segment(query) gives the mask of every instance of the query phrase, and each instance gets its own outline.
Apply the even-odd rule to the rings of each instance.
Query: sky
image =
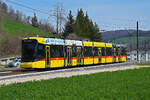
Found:
[[[40,9],[43,11],[50,12],[48,13],[52,14],[51,10],[53,10],[55,5],[59,2],[60,4],[61,2],[65,10],[67,17],[69,10],[72,10],[74,17],[76,16],[77,12],[78,9],[81,8],[86,12],[86,10],[88,14],[91,19],[99,25],[100,30],[111,30],[130,29],[136,29],[136,21],[139,21],[139,28],[143,30],[150,30],[150,12],[149,14],[150,6],[150,0],[10,0],[8,1],[13,1],[18,3],[23,4],[36,9]],[[40,13],[11,3],[6,0],[0,0],[5,2],[14,9],[22,11],[25,14],[31,16],[33,16],[33,13],[36,12],[39,19],[43,19],[47,20],[49,16],[49,20],[54,26],[55,22],[54,18],[45,14]]]

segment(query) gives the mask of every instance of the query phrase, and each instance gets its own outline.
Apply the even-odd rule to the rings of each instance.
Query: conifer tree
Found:
[[[101,38],[101,33],[100,33],[98,25],[95,23],[94,25],[93,23],[91,35],[90,36],[92,41],[98,41],[96,42],[101,41],[102,37]]]
[[[84,17],[84,24],[83,28],[84,34],[83,32],[84,36],[85,37],[89,38],[90,31],[89,30],[90,26],[90,22],[89,17],[86,11],[86,15]]]
[[[77,15],[75,22],[74,28],[74,32],[79,36],[83,38],[90,39],[88,40],[95,41],[101,41],[101,33],[100,33],[98,25],[96,23],[92,23],[94,22],[90,19],[89,18],[88,13],[87,15],[87,11],[85,16],[84,13],[82,9],[79,9]]]
[[[38,22],[37,18],[36,13],[34,13],[34,17],[32,19],[32,26],[37,27],[38,27]]]
[[[67,23],[65,24],[65,28],[63,33],[63,37],[66,38],[66,36],[67,36],[71,33],[73,33],[73,29],[74,21],[71,10],[70,9],[67,19]]]
[[[84,21],[84,14],[82,9],[79,9],[77,15],[75,24],[74,28],[77,35],[82,36],[84,36],[84,32],[83,29],[85,28],[83,28],[85,24]]]

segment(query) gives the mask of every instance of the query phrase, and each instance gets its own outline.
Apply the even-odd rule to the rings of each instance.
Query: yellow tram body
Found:
[[[119,45],[114,45],[110,43],[98,42],[81,41],[75,40],[67,40],[51,38],[35,37],[30,37],[28,38],[24,38],[22,44],[22,54],[21,65],[20,63],[21,68],[57,68],[75,66],[83,65],[102,64],[109,63],[126,62],[127,58],[126,51],[126,47]],[[123,52],[120,51],[122,50]]]

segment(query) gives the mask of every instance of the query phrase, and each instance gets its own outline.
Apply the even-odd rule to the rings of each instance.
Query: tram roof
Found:
[[[105,47],[105,43],[103,42],[94,42],[94,46],[97,47]]]
[[[73,45],[82,46],[82,41],[78,40],[71,40],[65,39],[67,40],[55,38],[51,38],[37,37],[29,37],[27,38],[23,38],[26,39],[34,39],[38,41],[38,43],[46,44],[53,45]]]
[[[66,40],[57,38],[51,38],[37,37],[28,37],[23,39],[33,39],[39,41],[37,42],[42,44],[57,45],[68,45],[72,46],[70,45],[83,46],[81,45],[88,46],[92,46],[92,45],[96,47],[106,47],[104,46],[108,47],[112,47],[114,45],[117,47],[126,47],[126,45],[122,44],[117,44],[107,43],[101,42],[97,42],[83,41],[83,45],[81,40],[74,40],[64,39]]]

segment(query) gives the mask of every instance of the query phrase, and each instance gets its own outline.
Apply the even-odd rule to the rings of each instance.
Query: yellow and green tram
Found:
[[[24,38],[22,41],[22,50],[21,65],[20,63],[21,68],[57,68],[74,66],[87,65],[111,63],[125,62],[127,58],[127,47],[123,45],[118,45],[109,43],[99,42],[80,41],[78,40],[66,40],[54,38],[34,37],[27,37],[29,38]]]

